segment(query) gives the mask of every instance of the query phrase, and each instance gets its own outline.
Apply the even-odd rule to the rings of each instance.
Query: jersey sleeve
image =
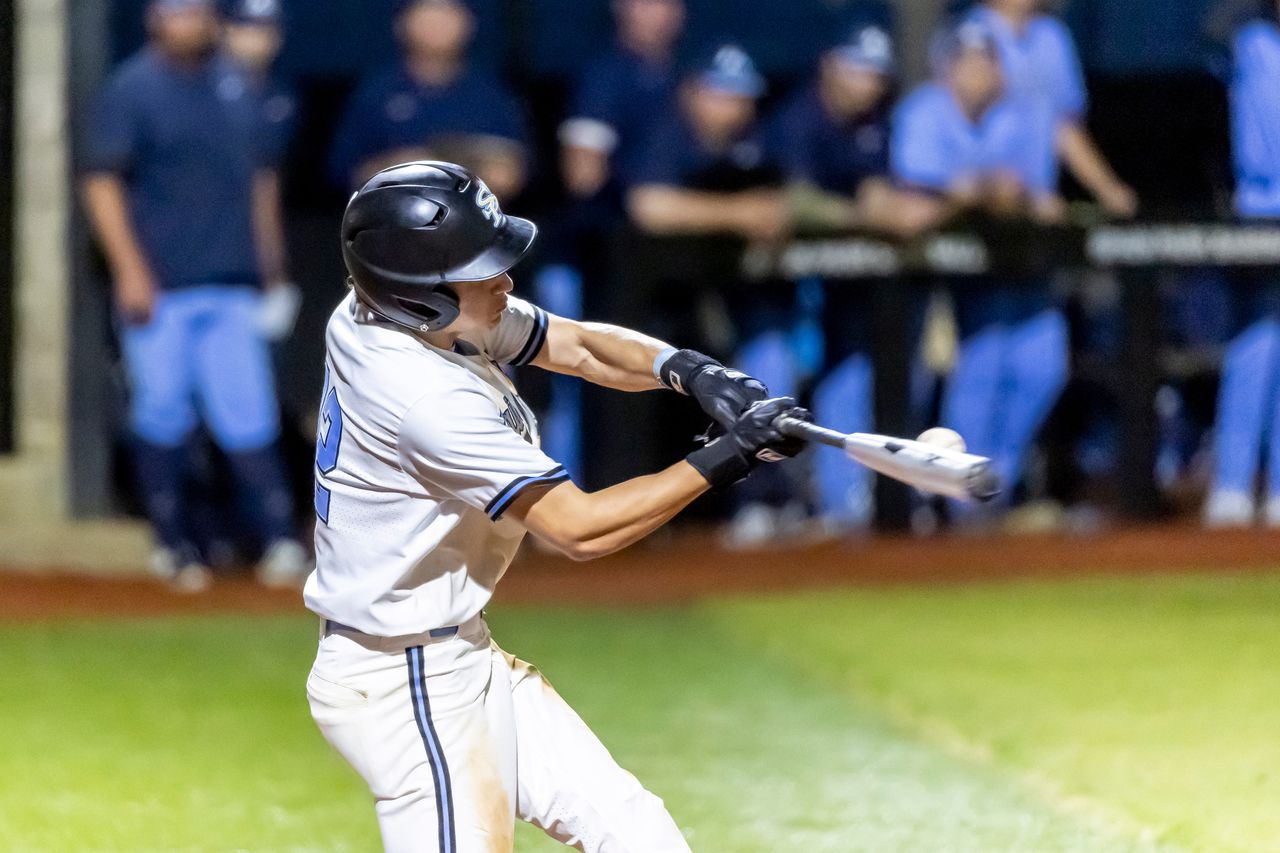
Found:
[[[87,172],[125,174],[134,164],[141,141],[141,125],[136,93],[120,75],[111,80],[93,105],[86,140],[83,168]]]
[[[509,297],[508,305],[496,327],[490,330],[481,343],[481,349],[498,364],[522,366],[532,361],[542,349],[546,339],[549,317],[546,311],[524,300],[514,297]]]
[[[1053,57],[1058,67],[1054,80],[1055,91],[1050,93],[1055,108],[1059,116],[1068,121],[1078,121],[1084,118],[1088,105],[1087,91],[1079,56],[1070,33],[1065,24],[1055,19],[1050,19],[1050,32],[1056,45]]]
[[[944,191],[953,177],[951,163],[929,101],[918,96],[909,97],[899,108],[894,117],[890,148],[890,162],[894,179],[908,187],[939,192]]]
[[[398,445],[399,460],[403,469],[420,482],[461,500],[497,521],[516,498],[529,487],[558,483],[570,479],[563,467],[517,433],[500,414],[492,399],[478,387],[461,385],[441,393],[433,393],[415,402],[401,421]]]

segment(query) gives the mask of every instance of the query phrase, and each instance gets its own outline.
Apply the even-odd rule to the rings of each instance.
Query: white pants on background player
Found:
[[[375,638],[338,629],[323,638],[307,686],[312,715],[327,740],[360,773],[374,794],[384,846],[389,853],[512,851],[514,818],[533,823],[557,840],[590,853],[663,853],[690,849],[660,800],[617,764],[599,740],[534,667],[507,654],[494,644],[482,619],[475,618],[448,637]]]

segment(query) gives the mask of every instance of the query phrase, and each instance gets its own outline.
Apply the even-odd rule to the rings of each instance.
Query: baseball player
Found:
[[[323,619],[322,639],[307,685],[312,714],[325,737],[369,784],[387,851],[511,851],[515,817],[534,823],[552,837],[586,851],[683,851],[689,848],[661,801],[621,768],[536,669],[501,650],[491,639],[482,612],[526,531],[577,560],[620,550],[658,528],[704,491],[740,480],[762,459],[792,455],[800,449],[772,426],[782,412],[809,417],[788,398],[768,399],[761,383],[703,356],[618,327],[564,320],[512,296],[508,271],[529,250],[537,232],[534,223],[505,215],[484,183],[459,165],[421,160],[381,171],[352,196],[344,215],[340,237],[352,289],[330,318],[316,457],[317,567],[305,586],[306,605]],[[667,387],[691,395],[724,426],[724,434],[665,470],[592,493],[581,492],[540,448],[537,423],[502,368],[527,363],[629,392]]]

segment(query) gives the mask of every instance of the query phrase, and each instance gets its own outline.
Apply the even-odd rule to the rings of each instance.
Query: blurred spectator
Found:
[[[1254,522],[1256,483],[1261,468],[1267,471],[1266,501],[1263,513],[1266,524],[1280,527],[1280,380],[1280,276],[1271,271],[1238,283],[1239,334],[1230,342],[1223,364],[1216,425],[1214,482],[1205,510],[1205,521],[1213,526],[1245,526]],[[1280,1],[1239,27],[1232,44],[1233,68],[1230,88],[1233,152],[1236,177],[1235,209],[1245,219],[1280,220]]]
[[[333,180],[340,186],[358,188],[375,172],[397,163],[430,157],[460,162],[477,172],[501,200],[509,201],[519,193],[526,181],[527,136],[522,105],[498,79],[468,66],[467,53],[476,19],[463,0],[398,0],[394,29],[404,54],[391,66],[373,74],[360,85],[346,108],[330,155],[330,169]]]
[[[219,23],[211,0],[153,0],[147,9],[148,45],[114,73],[96,106],[87,143],[82,186],[84,202],[110,266],[124,358],[131,385],[131,427],[137,439],[134,458],[140,491],[158,542],[153,568],[185,589],[200,589],[209,578],[192,540],[183,487],[186,443],[201,416],[226,454],[238,487],[247,495],[266,550],[259,577],[266,583],[294,582],[305,570],[305,552],[294,536],[291,498],[276,444],[280,428],[268,350],[258,326],[261,283],[270,288],[284,280],[283,252],[261,251],[264,246],[281,244],[263,210],[278,205],[269,157],[264,150],[258,106],[242,67],[218,52]]]
[[[736,45],[722,45],[700,56],[681,78],[677,107],[655,127],[631,177],[626,204],[633,220],[642,230],[657,234],[729,234],[760,241],[775,241],[789,233],[790,221],[781,172],[757,124],[757,103],[766,88],[750,57]],[[729,313],[734,365],[764,382],[774,395],[795,395],[798,374],[789,334],[795,319],[794,286],[784,282],[774,281],[751,285],[745,282],[718,282],[719,312],[707,304],[691,306],[700,315]],[[795,515],[794,490],[785,482],[787,465],[776,465],[754,479],[744,493],[746,502],[729,534],[735,545],[770,537],[780,517]]]
[[[1059,120],[1057,146],[1063,161],[1072,174],[1098,201],[1107,212],[1114,216],[1128,218],[1137,213],[1138,201],[1135,192],[1117,177],[1097,147],[1084,124],[1087,107],[1087,94],[1079,60],[1070,33],[1060,19],[1041,13],[1042,0],[987,0],[969,13],[969,18],[984,25],[995,39],[1007,94],[1012,97],[1047,103]]]
[[[254,93],[259,99],[266,135],[267,156],[277,166],[283,161],[296,119],[296,100],[293,93],[273,74],[274,66],[283,45],[280,0],[234,0],[222,31],[226,52],[242,65]]]
[[[614,173],[632,166],[653,118],[668,112],[676,89],[675,48],[685,22],[684,0],[614,0],[613,8],[617,24],[617,44],[605,56],[587,69],[579,84],[569,118],[559,128],[562,173],[567,191],[575,197],[592,197],[604,187]]]
[[[785,168],[792,208],[798,227],[911,230],[904,214],[931,209],[895,191],[889,180],[889,140],[888,101],[894,69],[893,47],[889,34],[877,25],[857,25],[845,39],[822,53],[816,79],[783,106],[773,123],[773,143]],[[871,290],[843,284],[824,288],[821,314],[827,370],[815,387],[813,404],[818,421],[844,432],[872,431],[874,422],[871,352]],[[872,475],[866,468],[851,462],[838,449],[817,447],[814,464],[819,510],[831,527],[864,527],[873,518]]]
[[[228,55],[242,66],[252,96],[257,99],[262,133],[262,162],[270,168],[261,169],[258,176],[261,200],[254,214],[262,219],[257,224],[258,252],[264,269],[280,271],[282,277],[286,267],[286,254],[280,180],[284,160],[296,117],[296,98],[273,74],[273,67],[283,44],[279,0],[234,0],[223,28],[223,44]],[[289,336],[297,319],[301,296],[294,283],[279,280],[266,291],[259,314],[259,327],[270,341],[281,341]]]
[[[1062,204],[1056,193],[1055,125],[1057,118],[1046,103],[1006,96],[993,37],[983,25],[970,20],[948,32],[936,43],[934,60],[940,79],[917,88],[895,113],[891,158],[897,180],[932,206],[938,221],[958,212],[971,210],[995,216],[1051,221],[1061,216]],[[1019,481],[1027,451],[1065,384],[1068,370],[1067,325],[1061,312],[1053,305],[1047,282],[1036,280],[1014,281],[993,276],[989,280],[965,283],[954,292],[961,343],[943,403],[942,423],[962,433],[973,452],[992,457],[1008,498]]]
[[[657,118],[631,179],[626,204],[636,225],[651,233],[702,234],[735,234],[751,239],[775,240],[789,232],[789,221],[780,170],[770,158],[757,125],[757,103],[766,86],[748,55],[737,46],[725,45],[702,57],[681,80],[677,108]]]

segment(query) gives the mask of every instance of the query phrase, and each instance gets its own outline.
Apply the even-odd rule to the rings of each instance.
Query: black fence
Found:
[[[907,345],[912,304],[919,304],[921,293],[942,284],[953,289],[981,285],[993,274],[1015,276],[1101,269],[1113,271],[1119,284],[1120,349],[1108,357],[1075,364],[1117,404],[1121,446],[1116,474],[1119,508],[1130,518],[1151,518],[1162,511],[1155,475],[1159,425],[1155,400],[1163,377],[1165,339],[1159,285],[1163,271],[1194,268],[1266,269],[1280,266],[1280,224],[1149,224],[1050,229],[988,221],[977,228],[931,234],[909,242],[895,242],[864,234],[801,238],[777,248],[748,247],[732,239],[655,238],[631,233],[619,237],[614,253],[614,280],[598,310],[610,322],[668,331],[681,318],[660,315],[694,300],[671,297],[711,287],[739,286],[745,299],[755,290],[752,283],[820,278],[830,287],[864,288],[870,292],[876,431],[904,436],[911,427],[908,394],[913,348]],[[661,396],[597,394],[588,405],[589,479],[593,485],[613,482],[670,461],[671,446],[663,441],[681,415]],[[880,477],[877,486],[877,523],[883,530],[906,527],[912,498],[906,489]]]

